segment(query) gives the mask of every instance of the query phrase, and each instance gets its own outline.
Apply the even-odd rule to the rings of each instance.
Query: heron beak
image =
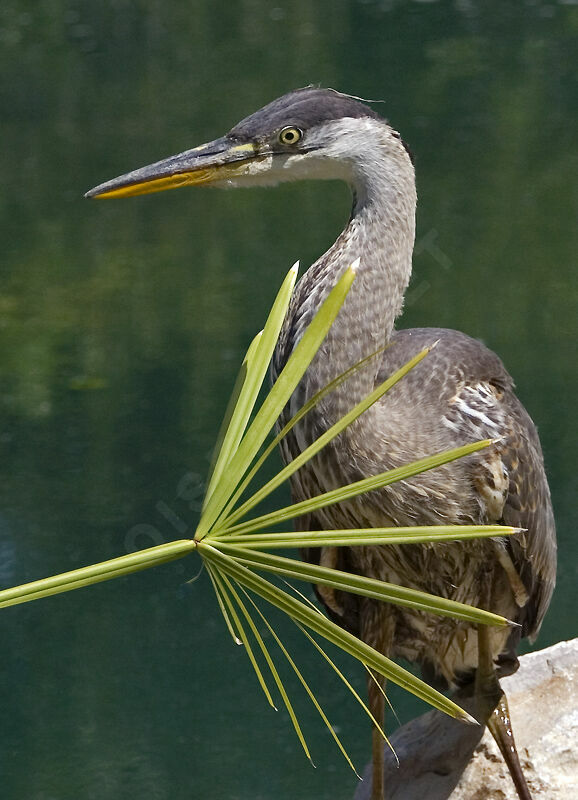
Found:
[[[130,197],[188,185],[212,184],[235,178],[247,173],[251,165],[259,160],[255,146],[251,143],[239,143],[226,137],[222,137],[211,142],[133,171],[99,185],[87,192],[85,197],[112,198]]]

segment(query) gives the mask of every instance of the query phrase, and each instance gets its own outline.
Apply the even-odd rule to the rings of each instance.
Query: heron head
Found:
[[[307,87],[284,95],[238,123],[223,137],[125,174],[91,189],[85,196],[108,198],[133,196],[188,185],[242,186],[271,185],[283,181],[306,179],[342,179],[356,184],[356,174],[375,161],[375,147],[379,149],[394,162],[398,160],[409,162],[408,152],[399,135],[371,108],[357,99],[330,89]]]

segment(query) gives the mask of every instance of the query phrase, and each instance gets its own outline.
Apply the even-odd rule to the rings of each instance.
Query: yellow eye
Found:
[[[292,126],[287,126],[282,129],[279,133],[278,138],[279,142],[284,145],[295,145],[302,139],[303,133],[300,129]]]

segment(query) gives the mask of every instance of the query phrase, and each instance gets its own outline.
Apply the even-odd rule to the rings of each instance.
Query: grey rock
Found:
[[[578,638],[521,657],[518,673],[500,681],[508,697],[514,734],[521,763],[530,789],[536,800],[578,800]],[[390,739],[399,760],[399,768],[392,753],[386,750],[386,800],[518,800],[506,766],[490,734],[481,728],[460,723],[437,711],[431,711],[403,726]],[[368,800],[370,793],[371,764],[367,766],[354,800]],[[463,707],[473,710],[467,702],[461,702]]]

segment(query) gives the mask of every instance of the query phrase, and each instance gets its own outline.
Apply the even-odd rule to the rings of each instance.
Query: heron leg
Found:
[[[373,724],[372,733],[372,785],[371,800],[384,800],[384,741],[379,729]],[[368,681],[368,701],[370,712],[383,729],[385,714],[385,698],[384,693],[386,681],[380,674],[372,673]]]
[[[487,725],[503,756],[511,776],[520,800],[533,800],[531,795],[520,764],[513,734],[507,700],[506,696],[501,687],[494,666],[490,643],[489,630],[486,625],[478,625],[478,665],[475,688],[477,712],[480,723]]]
[[[385,656],[389,656],[394,638],[395,618],[390,609],[384,604],[365,598],[361,607],[362,639],[368,643]],[[384,752],[384,741],[381,731],[374,725],[372,731],[372,783],[371,800],[385,800],[384,774],[385,757]],[[368,706],[376,722],[384,729],[385,709],[385,689],[386,681],[383,675],[372,672],[368,685]]]

